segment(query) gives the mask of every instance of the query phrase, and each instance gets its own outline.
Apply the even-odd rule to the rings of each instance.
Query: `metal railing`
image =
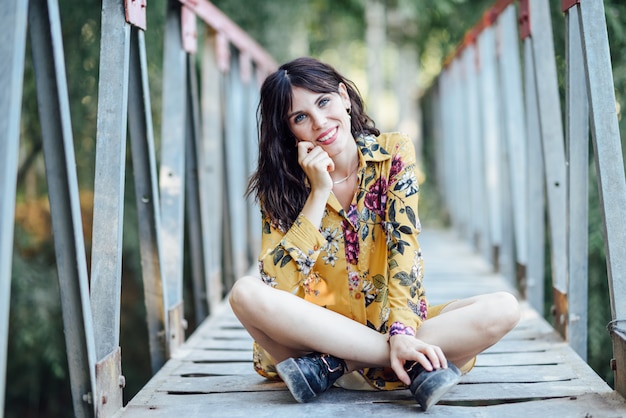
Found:
[[[544,237],[547,228],[550,238],[554,325],[583,359],[587,358],[588,266],[588,160],[589,132],[592,136],[603,222],[612,318],[609,328],[613,342],[613,364],[616,391],[626,397],[626,335],[623,327],[626,315],[626,225],[623,221],[623,211],[626,206],[626,186],[603,1],[599,0],[562,0],[566,23],[566,109],[563,129],[551,19],[548,0],[520,0],[501,0],[485,13],[481,22],[471,30],[449,61],[429,96],[434,109],[431,131],[438,133],[437,164],[439,182],[454,226],[518,287],[534,308],[543,313],[544,295]],[[547,206],[548,223],[543,222]]]
[[[4,28],[0,50],[0,86],[5,93],[0,97],[0,130],[8,135],[0,143],[0,289],[0,411],[4,410],[6,357],[20,117],[27,29],[30,33],[52,219],[74,411],[76,416],[110,416],[121,408],[124,379],[121,373],[120,332],[120,308],[126,137],[128,130],[136,194],[140,250],[152,369],[155,373],[184,341],[183,280],[183,244],[188,237],[196,319],[200,323],[238,277],[250,267],[260,241],[257,209],[242,196],[256,157],[256,107],[259,82],[277,66],[270,56],[236,25],[206,0],[170,0],[167,4],[164,55],[160,166],[157,171],[144,30],[146,26],[146,0],[102,0],[102,8],[91,271],[88,275],[79,202],[79,198],[58,2],[54,0],[5,0],[0,6],[0,22]],[[197,42],[197,19],[206,24],[206,38]],[[199,44],[202,49],[201,60],[195,55]]]

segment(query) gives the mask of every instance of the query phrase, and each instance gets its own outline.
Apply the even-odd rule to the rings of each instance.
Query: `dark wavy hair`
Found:
[[[257,111],[257,121],[259,133],[259,153],[257,170],[250,178],[246,195],[253,195],[271,221],[288,229],[294,222],[304,205],[309,193],[305,180],[306,176],[297,161],[296,139],[290,130],[287,116],[292,106],[292,87],[300,87],[316,93],[338,93],[340,83],[345,84],[351,103],[351,130],[353,137],[370,134],[376,136],[380,134],[373,121],[365,112],[362,98],[354,83],[341,75],[331,66],[309,57],[302,57],[284,64],[275,72],[266,78],[261,88],[259,105]]]

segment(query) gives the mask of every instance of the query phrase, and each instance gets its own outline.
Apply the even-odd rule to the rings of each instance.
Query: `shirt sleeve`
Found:
[[[388,290],[390,312],[388,324],[398,323],[417,330],[426,318],[427,303],[424,289],[422,285],[423,279],[423,261],[420,246],[417,238],[421,228],[418,216],[418,193],[419,189],[414,147],[408,138],[403,136],[395,145],[388,179],[386,223],[389,273]]]
[[[259,269],[262,280],[273,287],[290,292],[299,296],[304,297],[304,289],[302,285],[310,273],[320,253],[320,249],[323,245],[324,238],[317,228],[304,215],[299,215],[290,228],[285,232],[271,222],[264,213],[263,217],[262,246],[259,258]]]

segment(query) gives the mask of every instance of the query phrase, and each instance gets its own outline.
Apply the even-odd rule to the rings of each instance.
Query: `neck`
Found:
[[[348,174],[354,169],[355,165],[358,166],[359,160],[357,146],[355,141],[349,141],[344,151],[334,157],[333,159],[335,166],[334,174],[335,172],[338,177],[343,177]]]
[[[357,153],[356,158],[352,160],[345,170],[341,170],[342,174],[341,176],[337,176],[337,178],[333,178],[333,183],[336,185],[344,182],[354,175],[359,165],[358,151]],[[335,170],[336,172],[340,170]]]

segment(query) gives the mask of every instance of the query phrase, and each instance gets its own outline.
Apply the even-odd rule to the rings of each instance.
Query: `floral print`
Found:
[[[262,280],[269,285],[292,293],[318,305],[332,310],[386,334],[393,322],[416,330],[426,318],[427,303],[423,286],[423,260],[417,237],[420,227],[417,211],[418,191],[414,146],[406,136],[395,133],[360,137],[356,141],[360,153],[357,188],[351,205],[346,211],[331,192],[320,227],[315,226],[301,214],[287,231],[282,225],[272,223],[264,214],[261,255],[258,260]],[[362,373],[375,386],[382,389],[396,388],[401,384],[389,370],[371,369]],[[273,376],[273,366],[267,356],[255,355],[255,368],[264,376]],[[255,344],[255,353],[262,349]]]

